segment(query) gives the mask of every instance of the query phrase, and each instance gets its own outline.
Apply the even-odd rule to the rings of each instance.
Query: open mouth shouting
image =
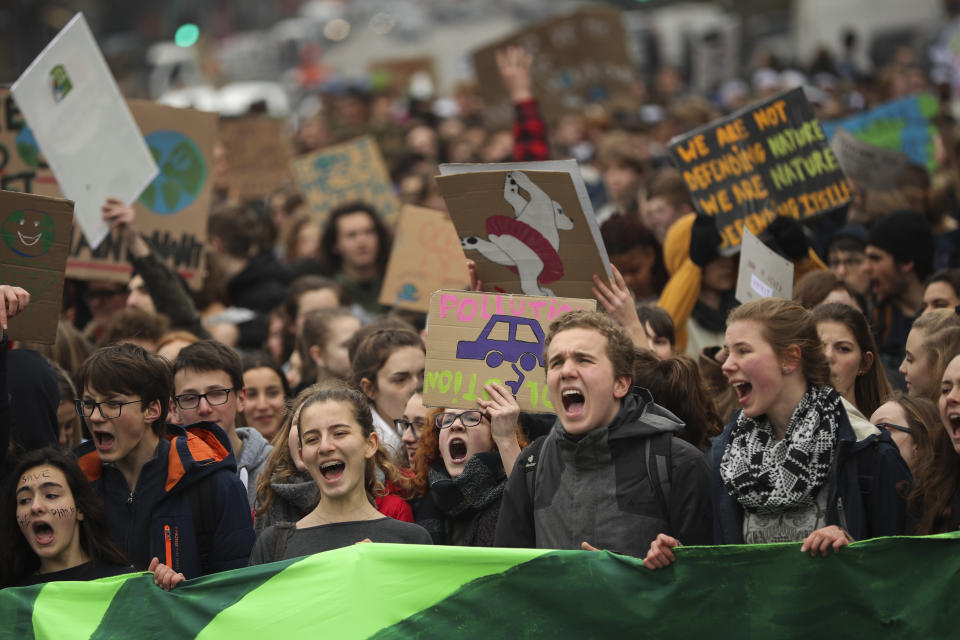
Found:
[[[40,546],[46,546],[51,544],[55,538],[55,533],[53,528],[49,523],[42,521],[34,521],[31,525],[30,529],[33,534],[35,542]]]
[[[339,481],[343,478],[346,467],[345,463],[340,460],[330,460],[323,463],[319,466],[320,473],[325,483],[333,484]]]
[[[750,382],[743,380],[731,380],[730,383],[736,392],[737,393],[738,401],[741,406],[745,405],[749,399],[753,388]]]
[[[568,417],[573,418],[581,416],[584,412],[585,408],[585,395],[581,390],[573,388],[566,388],[561,391],[561,399],[564,414]]]
[[[32,246],[36,244],[40,239],[43,233],[39,233],[33,236],[26,236],[18,231],[17,235],[22,244],[26,246]]]
[[[448,443],[448,451],[450,458],[450,462],[455,465],[460,465],[465,463],[468,458],[468,447],[467,443],[463,438],[457,437],[452,437]]]
[[[116,442],[115,436],[112,434],[104,431],[94,430],[93,433],[95,443],[99,452],[107,453],[114,449]]]
[[[960,408],[951,408],[946,412],[947,422],[946,427],[955,450],[960,451]]]

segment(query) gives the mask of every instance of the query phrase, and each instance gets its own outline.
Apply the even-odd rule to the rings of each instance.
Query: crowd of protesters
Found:
[[[852,204],[805,224],[781,217],[760,238],[797,267],[794,300],[762,299],[739,305],[734,296],[739,256],[721,255],[717,225],[696,212],[684,180],[667,160],[667,140],[759,99],[802,85],[819,118],[830,121],[921,90],[943,95],[910,49],[897,50],[891,65],[870,75],[824,53],[806,75],[763,59],[747,81],[730,82],[708,97],[687,90],[677,70],[664,66],[650,83],[636,82],[637,108],[616,110],[593,104],[570,110],[547,128],[532,88],[530,53],[510,47],[498,53],[499,72],[516,109],[512,126],[491,126],[474,87],[461,86],[442,114],[430,102],[356,88],[325,99],[325,107],[299,120],[293,141],[302,154],[363,133],[374,134],[387,159],[400,201],[445,211],[434,177],[440,162],[531,161],[573,157],[579,160],[613,269],[611,281],[597,273],[593,289],[600,311],[567,313],[552,322],[543,347],[548,393],[556,415],[522,413],[507,386],[489,384],[473,409],[423,406],[427,317],[382,306],[378,298],[391,248],[391,231],[374,208],[364,202],[344,203],[319,226],[292,185],[254,202],[239,201],[229,188],[229,157],[218,147],[206,281],[194,292],[154,254],[138,232],[133,210],[115,199],[103,204],[103,218],[126,243],[133,274],[128,283],[68,281],[55,345],[3,344],[0,350],[0,531],[8,548],[0,563],[0,587],[100,577],[147,569],[166,590],[188,578],[365,542],[609,550],[642,558],[651,570],[669,565],[679,544],[795,543],[815,556],[869,537],[954,531],[960,524],[960,145],[947,104],[935,120],[938,170],[911,166],[884,192],[851,182]],[[2,324],[29,306],[28,292],[0,284]]]

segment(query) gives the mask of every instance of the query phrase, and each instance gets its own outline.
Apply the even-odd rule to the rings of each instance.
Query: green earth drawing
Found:
[[[35,258],[46,254],[53,245],[55,237],[55,225],[51,216],[46,212],[35,210],[26,209],[12,212],[3,222],[0,232],[6,245],[17,255],[29,258]]]
[[[203,154],[192,140],[178,131],[166,130],[157,130],[145,136],[145,140],[161,172],[145,190],[139,199],[140,203],[155,213],[166,215],[175,214],[190,205],[201,193],[207,177],[207,169]]]

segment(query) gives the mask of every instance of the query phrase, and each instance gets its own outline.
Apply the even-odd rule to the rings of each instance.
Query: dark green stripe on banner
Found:
[[[215,574],[184,583],[167,593],[154,584],[152,574],[144,575],[127,580],[118,591],[91,640],[111,640],[124,637],[141,639],[152,638],[167,640],[171,638],[194,638],[221,610],[229,607],[298,560],[300,558]]]
[[[41,589],[45,586],[42,584],[18,589],[4,590],[9,594],[16,594],[0,599],[0,625],[3,635],[10,634],[6,637],[24,640],[34,640],[34,635],[32,617],[33,606]]]
[[[505,637],[518,638],[567,637],[587,638],[660,637],[758,638],[811,637],[892,638],[952,637],[956,635],[955,601],[960,588],[960,537],[888,538],[856,543],[827,558],[799,553],[800,544],[729,547],[690,547],[679,550],[677,561],[669,569],[647,571],[639,561],[606,553],[552,552],[503,572],[474,580],[444,600],[374,635],[376,639]]]

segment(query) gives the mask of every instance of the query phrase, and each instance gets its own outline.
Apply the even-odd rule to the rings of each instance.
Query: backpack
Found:
[[[671,521],[669,505],[672,483],[672,432],[662,432],[645,439],[643,445],[647,474],[661,509],[662,514],[668,525],[669,530],[673,534],[673,525]],[[534,504],[537,464],[540,452],[547,437],[541,437],[532,443],[526,452],[527,456],[522,465],[525,476],[527,492],[532,507]]]

